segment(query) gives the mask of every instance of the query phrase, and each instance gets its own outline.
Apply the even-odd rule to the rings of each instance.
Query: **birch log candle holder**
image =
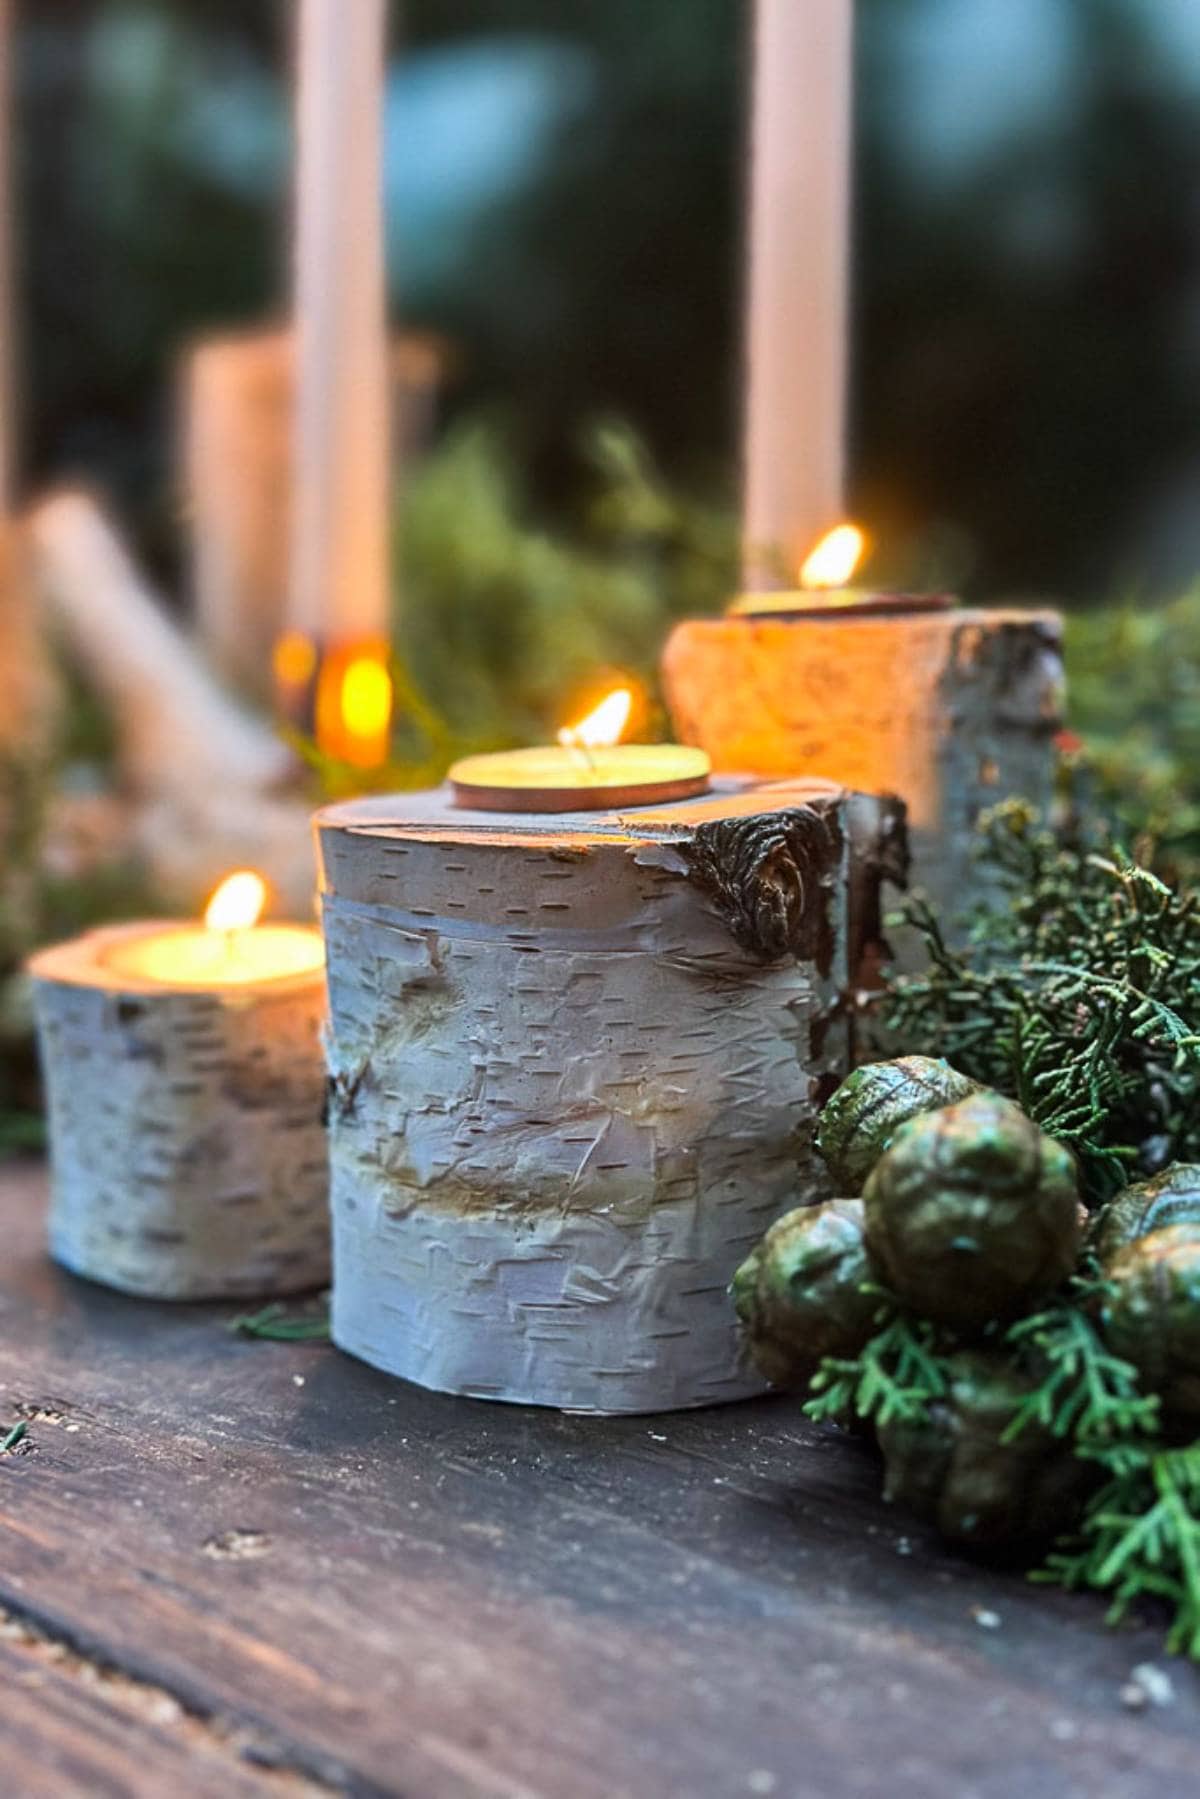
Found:
[[[1062,724],[1063,686],[1060,618],[1051,611],[957,608],[943,596],[801,592],[754,594],[722,618],[683,622],[666,644],[661,672],[676,736],[707,751],[714,767],[778,779],[803,774],[820,775],[866,793],[896,793],[906,802],[913,884],[928,892],[948,919],[958,916],[982,890],[972,854],[973,829],[981,811],[1005,797],[1018,794],[1045,808],[1052,798],[1055,734]]]
[[[333,1339],[340,1347],[392,1373],[442,1391],[597,1412],[657,1411],[734,1399],[762,1387],[742,1358],[727,1287],[739,1260],[778,1214],[825,1191],[810,1143],[818,1101],[847,1066],[849,1026],[838,1011],[848,956],[850,796],[828,782],[721,782],[708,797],[625,811],[508,814],[456,808],[449,790],[337,804],[317,815],[330,1006],[331,1158],[334,1237]]]
[[[328,1166],[323,1114],[325,1078],[320,1032],[326,1009],[320,935],[309,926],[270,926],[226,931],[161,921],[102,928],[34,955],[30,964],[48,1104],[52,1179],[49,1237],[52,1256],[73,1272],[125,1292],[160,1299],[198,1299],[287,1293],[312,1288],[328,1280]]]

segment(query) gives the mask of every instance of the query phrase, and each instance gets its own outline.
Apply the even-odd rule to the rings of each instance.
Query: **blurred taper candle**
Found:
[[[276,657],[276,681],[284,708],[314,728],[319,746],[329,754],[367,767],[386,756],[391,700],[388,651],[390,622],[389,531],[390,448],[382,184],[382,131],[386,12],[384,0],[301,0],[299,12],[295,274],[296,396],[290,584],[287,630]]]
[[[785,571],[796,568],[808,546],[842,514],[845,464],[851,156],[853,0],[758,0],[755,12],[745,315],[746,369],[743,460],[743,586],[750,590],[789,584]]]

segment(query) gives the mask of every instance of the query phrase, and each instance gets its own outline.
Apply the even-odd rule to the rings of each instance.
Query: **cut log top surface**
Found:
[[[805,806],[830,811],[846,794],[839,784],[816,777],[765,782],[753,776],[715,775],[711,792],[702,797],[659,805],[624,808],[610,812],[500,813],[457,806],[448,784],[430,791],[369,797],[331,805],[316,813],[317,832],[344,832],[365,837],[479,841],[497,845],[520,844],[541,848],[550,840],[565,847],[587,847],[594,843],[662,842],[690,838],[699,826],[728,819],[759,816]]]
[[[850,628],[864,635],[873,632],[896,632],[897,628],[943,639],[957,630],[1012,627],[1039,630],[1060,641],[1063,627],[1061,615],[1051,608],[930,606],[909,603],[907,596],[898,596],[895,610],[882,609],[883,596],[875,596],[879,610],[859,610],[831,606],[826,610],[729,613],[707,618],[682,621],[675,629],[675,634],[722,637],[750,632],[772,633],[802,627],[810,631]]]

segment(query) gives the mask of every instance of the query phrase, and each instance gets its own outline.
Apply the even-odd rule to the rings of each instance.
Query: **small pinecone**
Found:
[[[877,1438],[885,1460],[885,1497],[904,1504],[952,1541],[988,1548],[1027,1546],[1046,1541],[1070,1526],[1095,1478],[1095,1470],[1075,1456],[1069,1446],[1039,1426],[1027,1426],[1008,1444],[1002,1434],[1034,1383],[1000,1356],[982,1351],[961,1351],[950,1358],[951,1380],[945,1398],[933,1402],[920,1420],[894,1420],[878,1428]]]
[[[1096,1214],[1091,1231],[1091,1246],[1102,1263],[1106,1264],[1137,1239],[1161,1228],[1178,1224],[1194,1225],[1200,1232],[1200,1164],[1174,1163],[1153,1177],[1127,1186]]]
[[[861,1194],[867,1177],[890,1143],[899,1126],[918,1115],[949,1105],[981,1090],[978,1083],[959,1073],[943,1060],[915,1055],[861,1066],[846,1078],[827,1102],[819,1122],[816,1143],[839,1192]]]
[[[870,1177],[864,1195],[867,1243],[884,1281],[906,1305],[925,1317],[969,1333],[1019,1313],[1030,1301],[1053,1289],[1073,1271],[1079,1251],[1080,1226],[1074,1162],[1068,1150],[1044,1134],[1013,1102],[983,1092],[905,1123]]]
[[[1112,1351],[1134,1365],[1145,1388],[1160,1395],[1168,1420],[1187,1421],[1200,1417],[1200,1235],[1193,1224],[1180,1222],[1148,1232],[1120,1251],[1105,1270],[1113,1290],[1102,1303],[1103,1330]]]
[[[861,1290],[871,1275],[863,1240],[863,1206],[860,1200],[837,1200],[817,1206],[797,1208],[777,1221],[734,1276],[732,1290],[737,1313],[745,1327],[746,1343],[756,1365],[772,1384],[790,1389],[804,1389],[823,1356],[855,1356],[871,1334],[880,1299]]]

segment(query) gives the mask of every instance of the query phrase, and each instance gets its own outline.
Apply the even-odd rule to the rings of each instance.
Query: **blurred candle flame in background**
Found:
[[[806,589],[830,589],[844,587],[853,575],[864,552],[866,540],[863,531],[853,523],[845,522],[836,526],[822,537],[804,561],[800,571],[800,585]]]
[[[322,755],[362,769],[377,768],[387,760],[394,698],[389,645],[383,638],[359,641],[323,651],[303,632],[287,631],[276,640],[272,654],[272,669],[279,711],[294,727],[312,735]]]
[[[386,730],[391,717],[392,685],[387,669],[380,660],[370,656],[360,656],[351,661],[342,673],[340,703],[342,721],[347,732],[358,740],[373,738]]]

